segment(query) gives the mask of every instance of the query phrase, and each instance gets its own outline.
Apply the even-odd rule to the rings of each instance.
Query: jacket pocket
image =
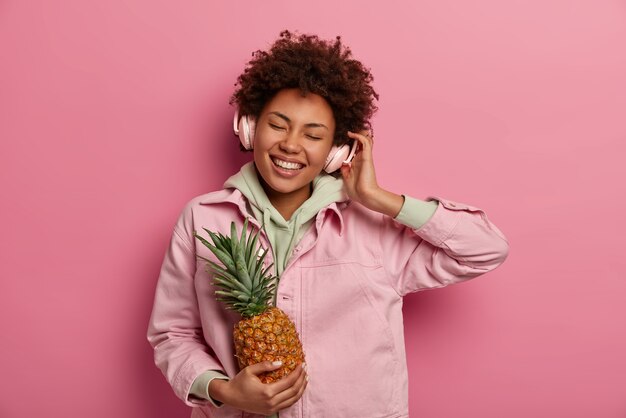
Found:
[[[328,411],[328,416],[341,416],[378,418],[396,416],[399,407],[398,394],[403,384],[399,358],[389,324],[370,288],[373,284],[369,278],[380,274],[382,267],[377,265],[366,266],[353,262],[338,262],[303,268],[302,285],[303,316],[302,323],[307,369],[310,379],[305,396],[307,407],[310,411]]]

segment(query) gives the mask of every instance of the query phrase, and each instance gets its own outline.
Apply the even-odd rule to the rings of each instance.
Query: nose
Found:
[[[289,132],[279,144],[281,150],[287,153],[298,153],[302,149],[302,145],[301,145],[299,136],[297,131],[293,130]]]

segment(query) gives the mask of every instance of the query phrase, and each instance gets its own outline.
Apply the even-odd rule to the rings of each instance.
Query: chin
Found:
[[[303,188],[309,186],[312,180],[304,183],[300,182],[296,183],[295,182],[285,181],[281,179],[277,181],[270,179],[270,181],[265,181],[266,185],[274,191],[279,193],[286,194],[292,193],[302,189]]]

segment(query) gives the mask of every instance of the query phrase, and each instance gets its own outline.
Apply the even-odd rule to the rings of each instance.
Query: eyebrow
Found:
[[[289,123],[291,122],[290,118],[283,114],[277,111],[271,111],[273,112],[269,112],[269,114],[272,114],[277,116]],[[326,125],[319,123],[309,123],[305,124],[305,127],[310,127],[314,128],[319,127],[329,130],[329,129]]]

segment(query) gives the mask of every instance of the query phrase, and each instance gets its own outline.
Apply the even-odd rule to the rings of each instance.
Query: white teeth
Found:
[[[302,164],[291,162],[287,162],[273,157],[272,161],[278,166],[285,169],[296,170],[302,168],[303,166]]]

